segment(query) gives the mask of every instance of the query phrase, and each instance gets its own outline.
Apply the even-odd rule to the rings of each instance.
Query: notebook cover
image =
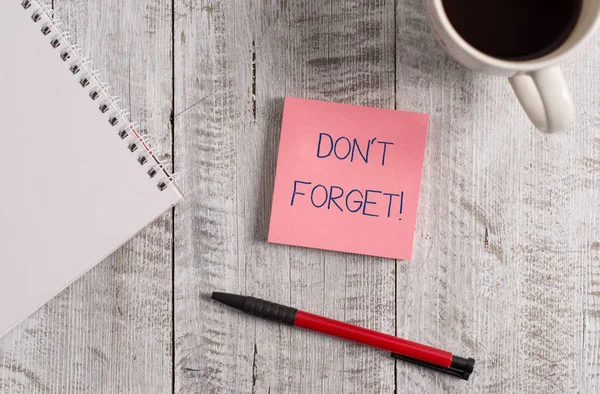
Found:
[[[40,6],[35,1],[26,11],[19,0],[1,0],[0,6],[0,134],[3,167],[0,177],[0,337],[112,252],[181,199],[181,194],[151,155],[144,166],[137,161],[140,154],[148,154],[127,123],[120,118],[117,126],[110,125],[109,118],[120,115],[113,105],[105,114],[99,110],[99,105],[111,102],[105,94],[93,102],[89,96],[94,83],[84,89],[79,82],[86,70],[74,75],[69,69],[78,59],[74,56],[64,62],[60,56],[67,43],[55,48],[49,43],[59,34],[55,29],[46,37],[39,30],[51,20],[47,17],[35,23],[31,16]],[[118,134],[118,130],[128,130],[128,137],[122,140]],[[127,147],[135,141],[139,148],[133,154]],[[157,175],[151,179],[147,172],[152,168],[157,168]],[[162,181],[164,190],[157,188]]]

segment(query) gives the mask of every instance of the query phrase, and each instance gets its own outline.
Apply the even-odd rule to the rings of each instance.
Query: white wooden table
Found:
[[[405,392],[410,393],[600,393],[600,37],[596,37],[564,66],[577,108],[577,124],[562,134],[544,135],[534,130],[517,104],[506,80],[472,74],[446,57],[429,29],[422,0],[211,0],[53,0],[56,11],[132,111],[133,120],[141,120],[179,176],[188,198],[0,341],[0,392],[5,393],[297,393]],[[431,113],[413,261],[400,261],[266,244],[283,97],[287,95]],[[251,294],[477,358],[476,373],[466,382],[392,360],[386,353],[246,317],[209,300],[211,290]]]

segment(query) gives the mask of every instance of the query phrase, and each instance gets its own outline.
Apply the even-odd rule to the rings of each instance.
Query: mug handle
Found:
[[[510,83],[521,105],[534,125],[541,131],[550,133],[560,131],[567,127],[572,123],[574,116],[573,106],[571,96],[559,66],[554,66],[530,72],[525,72],[517,74],[509,78]]]

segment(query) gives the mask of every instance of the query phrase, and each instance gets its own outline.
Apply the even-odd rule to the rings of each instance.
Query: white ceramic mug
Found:
[[[568,56],[588,38],[600,21],[600,0],[583,0],[581,13],[578,22],[567,40],[558,48],[545,56],[531,60],[521,61],[504,60],[490,56],[476,49],[465,41],[453,27],[444,10],[443,0],[427,0],[427,7],[430,19],[439,41],[449,55],[468,68],[487,74],[508,77],[518,99],[533,124],[541,131],[550,132],[559,131],[567,127],[572,123],[574,115],[573,106],[569,90],[558,65],[564,58]]]

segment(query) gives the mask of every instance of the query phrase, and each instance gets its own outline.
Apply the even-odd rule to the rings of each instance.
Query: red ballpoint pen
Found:
[[[298,327],[358,343],[391,352],[393,357],[467,380],[473,371],[475,360],[471,358],[464,358],[456,356],[449,352],[364,328],[302,311],[289,307],[256,298],[227,293],[213,292],[212,297],[215,300],[254,316],[292,326]]]

